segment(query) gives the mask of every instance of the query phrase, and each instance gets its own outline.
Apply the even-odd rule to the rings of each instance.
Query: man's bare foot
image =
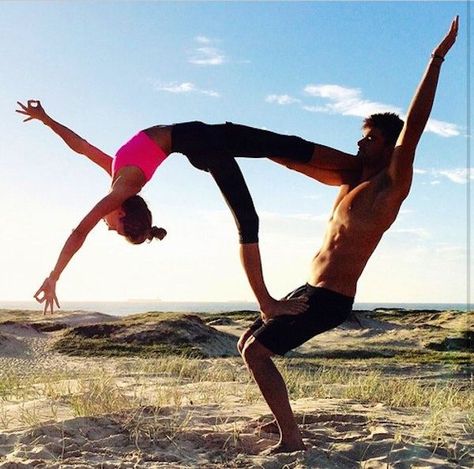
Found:
[[[273,419],[273,420],[257,426],[255,430],[259,432],[260,433],[279,434],[279,428],[275,419]],[[313,437],[313,435],[310,431],[300,428],[300,433],[305,437]]]
[[[267,456],[282,453],[289,453],[297,451],[304,451],[307,449],[302,441],[293,444],[281,442],[276,445],[265,450],[260,454],[263,456]]]

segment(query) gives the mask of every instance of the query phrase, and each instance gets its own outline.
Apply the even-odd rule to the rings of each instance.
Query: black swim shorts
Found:
[[[285,299],[298,298],[305,296],[308,298],[308,309],[303,313],[296,315],[282,315],[274,318],[265,323],[259,317],[250,327],[253,336],[264,346],[275,354],[282,355],[304,343],[316,335],[334,328],[344,322],[351,313],[354,299],[336,292],[307,284],[298,288],[286,296]]]

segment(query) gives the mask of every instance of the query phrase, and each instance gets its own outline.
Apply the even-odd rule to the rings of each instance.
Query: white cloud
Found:
[[[323,112],[329,113],[330,111],[327,107],[321,106],[311,106],[303,105],[302,108],[307,111],[311,112],[320,113],[325,113]]]
[[[196,49],[196,54],[191,58],[189,60],[190,63],[198,65],[222,65],[225,61],[225,55],[223,54],[217,49],[213,47],[201,47]]]
[[[205,36],[200,35],[195,37],[195,41],[197,42],[199,46],[193,50],[192,55],[188,61],[193,64],[197,65],[212,66],[221,65],[228,61],[224,53],[214,45],[216,41]]]
[[[361,95],[361,91],[357,89],[346,88],[338,85],[333,85],[329,84],[327,85],[307,85],[304,89],[305,92],[311,96],[327,98],[331,100],[339,101],[343,101],[347,100],[356,99]]]
[[[271,94],[273,95],[268,95],[265,100],[267,102],[272,103],[276,103],[280,105],[287,105],[296,103],[300,102],[300,100],[296,98],[294,98],[288,95],[281,95]]]
[[[467,168],[452,168],[450,169],[431,169],[427,170],[419,169],[414,169],[414,174],[420,174],[424,175],[428,174],[434,178],[434,180],[430,181],[429,184],[434,185],[440,184],[440,178],[446,178],[450,181],[457,184],[466,184],[469,176],[469,180],[474,180],[474,168],[470,168],[469,172]]]
[[[429,119],[425,129],[426,131],[434,133],[443,137],[452,137],[460,135],[460,131],[458,126],[454,124],[433,119]]]
[[[366,117],[373,113],[392,112],[399,114],[403,118],[405,118],[399,107],[369,100],[363,98],[361,89],[349,88],[333,84],[309,84],[304,89],[305,93],[310,96],[330,101],[322,106],[313,106],[303,105],[303,109],[312,112],[326,112],[361,117]],[[446,138],[460,135],[460,130],[458,125],[434,119],[429,119],[426,126],[425,131],[433,133]]]
[[[187,93],[192,92],[196,90],[196,88],[194,84],[189,82],[177,83],[174,82],[172,83],[160,85],[156,85],[156,89],[161,91],[165,91],[173,93]]]
[[[199,93],[207,95],[213,97],[219,97],[221,96],[220,93],[212,90],[198,90]]]
[[[175,82],[170,83],[166,84],[155,83],[155,89],[159,91],[164,91],[177,94],[184,94],[195,93],[202,94],[213,97],[220,97],[220,93],[212,90],[207,90],[198,88],[194,83],[188,82],[179,83]]]
[[[468,179],[468,168],[453,168],[455,169],[440,170],[434,171],[434,174],[437,175],[443,176],[447,178],[451,181],[458,184],[466,184]],[[474,180],[474,168],[470,168],[469,175],[469,180]]]
[[[362,93],[360,89],[348,88],[333,84],[319,85],[312,84],[305,87],[304,90],[309,96],[322,98],[331,101],[322,107],[327,112],[331,112],[344,115],[350,115],[360,117],[366,117],[372,113],[383,112],[394,112],[400,114],[401,110],[399,108],[381,103],[369,101],[362,98]]]
[[[201,44],[209,44],[211,43],[211,39],[205,36],[199,35],[195,37],[196,42],[197,42]]]

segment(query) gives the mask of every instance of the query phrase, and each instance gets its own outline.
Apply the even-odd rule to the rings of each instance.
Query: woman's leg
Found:
[[[284,158],[303,163],[308,163],[311,159],[314,152],[314,143],[306,141],[300,137],[280,134],[265,130],[228,122],[225,125],[225,141],[226,149],[235,157],[266,158],[277,157]]]

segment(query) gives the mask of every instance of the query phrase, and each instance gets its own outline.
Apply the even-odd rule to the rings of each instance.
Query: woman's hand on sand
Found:
[[[55,291],[56,285],[56,281],[49,276],[43,283],[42,285],[35,294],[34,297],[39,303],[44,303],[43,314],[46,315],[49,309],[52,315],[54,312],[54,304],[56,304],[57,308],[61,308],[60,307],[57,296]],[[41,298],[40,296],[42,292],[43,296]]]
[[[31,121],[29,120],[36,119],[44,122],[47,117],[48,117],[41,104],[39,100],[28,100],[26,106],[17,100],[18,106],[22,109],[17,109],[16,112],[27,116],[29,116],[22,121],[24,122]]]
[[[278,300],[273,300],[264,306],[261,305],[261,316],[263,321],[266,322],[271,319],[277,316],[286,315],[297,315],[302,313],[306,311],[308,307],[307,298],[303,296],[298,298]]]
[[[453,45],[455,43],[458,31],[459,23],[459,16],[456,16],[453,20],[451,24],[450,29],[444,38],[440,43],[433,51],[433,56],[444,58],[445,56]]]

